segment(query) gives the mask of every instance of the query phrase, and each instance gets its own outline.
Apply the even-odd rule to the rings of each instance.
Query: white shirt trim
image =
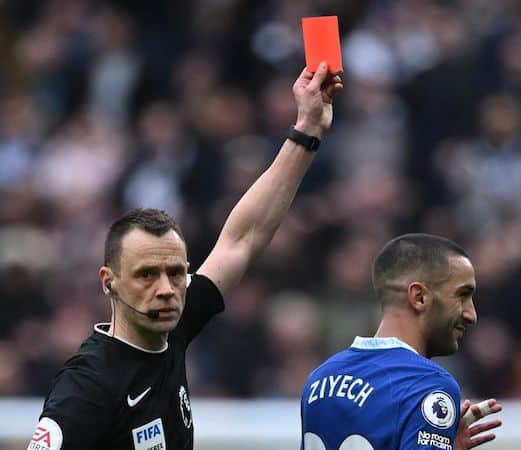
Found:
[[[101,326],[106,325],[110,327],[111,323],[98,323],[94,325],[94,331],[107,336],[118,340],[126,344],[131,347],[144,352],[154,354],[161,353],[165,352],[168,348],[168,342],[165,342],[165,346],[159,350],[151,350],[143,348],[128,341],[116,335],[113,335],[102,329]]]
[[[409,350],[415,353],[418,353],[414,348],[406,343],[395,337],[364,337],[356,336],[351,346],[355,348],[368,350],[375,349],[380,349],[403,348]]]

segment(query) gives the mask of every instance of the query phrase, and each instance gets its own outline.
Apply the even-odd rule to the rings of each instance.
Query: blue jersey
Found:
[[[454,442],[460,418],[460,389],[453,377],[444,369],[430,360],[420,355],[411,347],[396,338],[363,338],[357,337],[350,348],[333,356],[311,373],[304,388],[301,400],[302,430],[301,450],[393,450],[430,449],[454,450]]]

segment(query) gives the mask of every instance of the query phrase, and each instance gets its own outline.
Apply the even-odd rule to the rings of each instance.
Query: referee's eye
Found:
[[[138,274],[139,277],[145,280],[150,280],[153,276],[153,272],[150,270],[142,270],[144,271],[140,271]]]

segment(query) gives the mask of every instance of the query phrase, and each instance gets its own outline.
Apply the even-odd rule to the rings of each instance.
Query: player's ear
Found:
[[[424,283],[418,282],[413,282],[408,285],[407,290],[407,301],[411,308],[420,313],[426,310],[430,301],[430,293],[428,289]]]

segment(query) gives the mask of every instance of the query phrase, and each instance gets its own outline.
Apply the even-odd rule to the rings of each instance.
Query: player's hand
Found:
[[[475,422],[490,414],[496,413],[502,410],[502,405],[494,399],[490,399],[476,404],[471,404],[470,400],[466,399],[461,406],[461,418],[456,437],[456,450],[468,450],[495,439],[496,435],[493,433],[488,433],[488,431],[501,426],[502,422],[497,419],[470,426]]]
[[[315,73],[308,72],[306,67],[302,72],[296,81],[293,86],[293,92],[296,100],[298,111],[296,129],[307,134],[321,138],[331,125],[333,116],[332,107],[333,96],[343,89],[343,85],[340,76],[329,73],[327,63],[323,61]]]

